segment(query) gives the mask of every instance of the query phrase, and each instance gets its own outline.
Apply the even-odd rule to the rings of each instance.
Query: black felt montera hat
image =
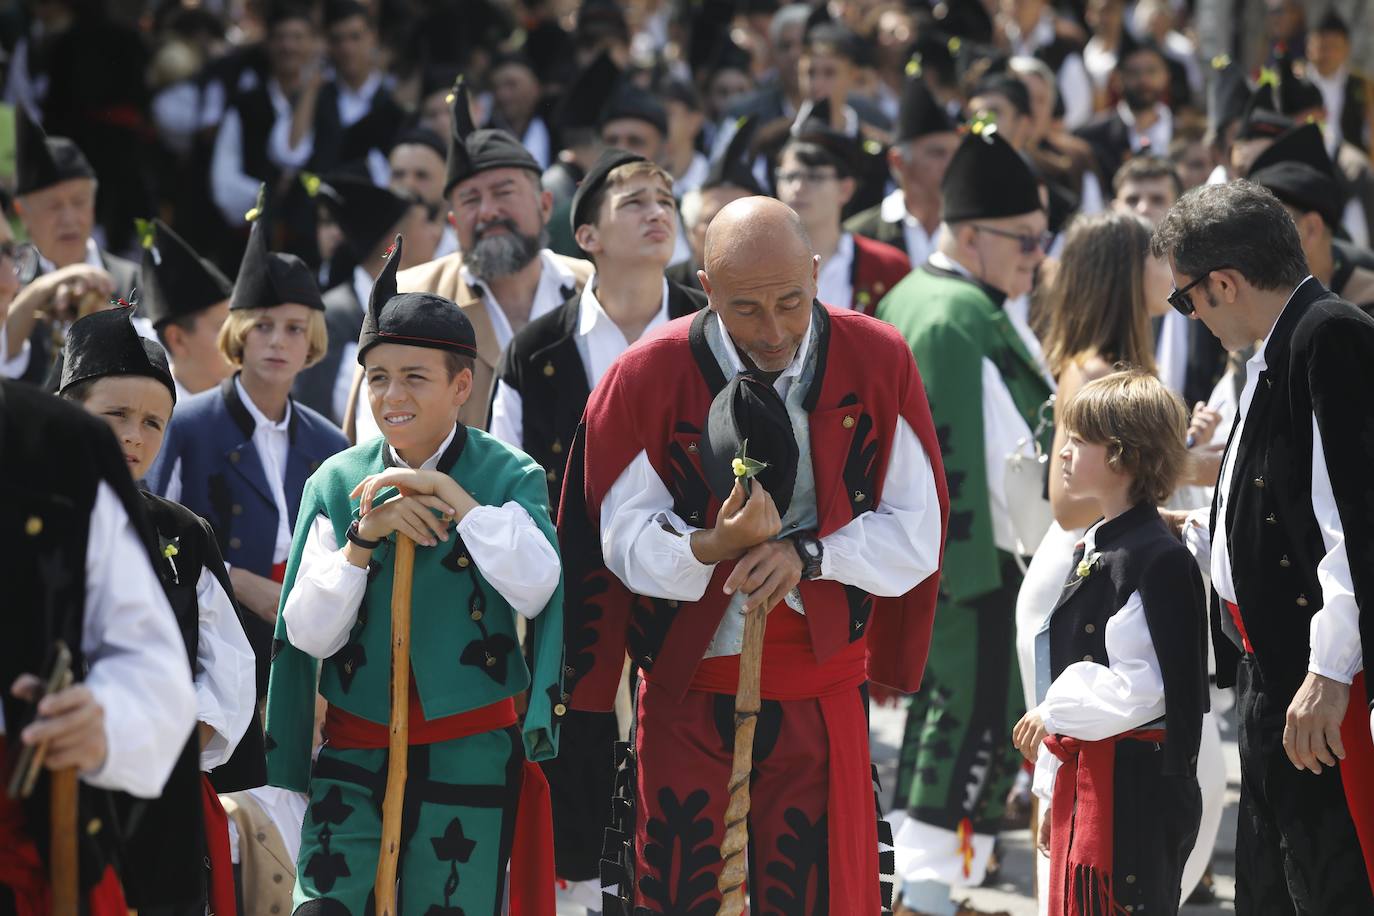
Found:
[[[715,396],[711,405],[701,443],[701,456],[704,473],[714,496],[722,502],[728,497],[737,479],[733,467],[734,458],[743,456],[768,465],[755,477],[773,499],[780,516],[785,515],[793,494],[799,457],[799,449],[785,403],[771,384],[749,373],[740,373]]]
[[[143,250],[140,274],[142,286],[142,305],[146,316],[157,328],[174,319],[192,315],[230,298],[234,286],[213,263],[201,257],[190,245],[158,218],[147,222],[139,221],[138,229]]]
[[[726,186],[736,187],[751,195],[767,195],[753,173],[752,166],[754,157],[751,153],[751,145],[759,120],[752,117],[741,117],[736,123],[736,132],[721,155],[711,163],[709,172],[701,187],[703,191]]]
[[[16,136],[16,167],[17,177],[15,194],[21,196],[48,188],[68,180],[84,178],[95,179],[96,173],[85,156],[73,141],[62,137],[48,137],[42,128],[31,119],[22,104],[15,106]]]
[[[307,184],[307,192],[313,185],[316,189],[312,196],[336,222],[355,258],[360,260],[366,258],[394,233],[413,205],[412,200],[387,188],[377,186],[367,179],[348,175],[338,175]]]
[[[1305,212],[1317,212],[1333,230],[1341,225],[1345,204],[1345,196],[1338,181],[1334,165],[1326,151],[1323,137],[1319,125],[1308,123],[1292,129],[1278,139],[1256,159],[1248,176],[1249,180],[1270,190],[1279,200]]]
[[[644,156],[617,148],[609,148],[604,150],[579,184],[572,198],[570,213],[571,230],[574,234],[581,225],[595,221],[596,215],[587,211],[586,203],[589,196],[604,185],[613,171],[623,165],[647,161]]]
[[[1000,136],[994,123],[984,120],[974,121],[951,159],[942,183],[942,219],[949,223],[978,219],[992,219],[1020,216],[1042,209],[1036,178],[1022,156]]]
[[[59,388],[59,393],[78,383],[110,376],[146,376],[165,384],[175,404],[176,390],[165,351],[157,342],[140,336],[130,321],[135,309],[129,304],[95,312],[74,322],[68,330],[63,351],[63,366]]]
[[[444,191],[445,196],[459,183],[481,172],[502,168],[519,168],[542,174],[540,165],[518,139],[506,131],[498,129],[477,129],[471,118],[469,94],[464,81],[460,76],[451,94],[452,132],[449,142]]]
[[[895,142],[900,143],[914,140],[932,134],[957,131],[957,126],[944,107],[930,91],[921,72],[919,63],[914,60],[908,64],[906,78],[900,103]]]
[[[303,304],[315,310],[325,311],[315,274],[297,255],[269,251],[263,217],[265,187],[259,190],[258,204],[246,216],[252,224],[248,244],[240,265],[230,302],[230,310],[270,308],[286,304]]]
[[[452,300],[432,293],[422,292],[398,293],[396,283],[396,275],[403,248],[403,238],[397,235],[388,257],[388,261],[374,283],[358,341],[357,361],[363,366],[365,354],[377,344],[390,343],[434,349],[470,356],[476,356],[475,332],[469,320]]]

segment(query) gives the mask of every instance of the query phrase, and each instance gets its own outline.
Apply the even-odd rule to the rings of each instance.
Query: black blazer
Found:
[[[334,415],[333,400],[334,387],[341,364],[343,351],[347,343],[357,343],[364,319],[364,304],[359,302],[350,276],[347,281],[327,291],[323,296],[328,343],[325,355],[319,362],[301,372],[294,383],[292,393],[295,398],[331,420],[342,427],[343,417]]]
[[[1270,336],[1266,351],[1267,368],[1261,374],[1238,441],[1233,434],[1227,448],[1234,456],[1225,520],[1234,586],[1245,627],[1268,692],[1286,703],[1308,672],[1310,619],[1323,605],[1316,570],[1326,551],[1311,501],[1313,416],[1320,428],[1324,454],[1341,521],[1359,612],[1362,645],[1374,646],[1374,615],[1368,610],[1374,591],[1374,490],[1368,468],[1374,448],[1374,406],[1367,393],[1374,389],[1374,318],[1330,292],[1313,278],[1296,289]],[[1223,614],[1214,596],[1211,616],[1219,685],[1233,684],[1240,637],[1228,614]],[[1220,492],[1212,506],[1212,527],[1215,531]]]
[[[1195,773],[1203,713],[1208,709],[1206,640],[1207,619],[1201,575],[1190,553],[1170,532],[1153,505],[1141,504],[1103,525],[1096,531],[1094,549],[1097,558],[1087,576],[1078,576],[1079,561],[1084,558],[1081,546],[1076,552],[1066,585],[1053,611],[1049,627],[1051,676],[1056,678],[1071,664],[1082,661],[1108,662],[1105,637],[1108,622],[1135,592],[1139,592],[1164,683],[1166,730],[1164,772],[1171,775]]]
[[[556,518],[567,454],[590,394],[585,367],[576,345],[581,294],[570,297],[560,308],[531,322],[515,335],[503,356],[496,377],[520,394],[522,402],[522,449],[545,468],[548,482],[551,516]],[[706,297],[701,291],[686,288],[670,281],[668,285],[668,310],[670,320],[692,313],[706,306]]]

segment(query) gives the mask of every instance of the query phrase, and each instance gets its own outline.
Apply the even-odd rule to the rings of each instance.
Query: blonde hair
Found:
[[[219,350],[231,364],[238,368],[242,367],[245,342],[247,335],[257,321],[271,309],[265,308],[230,310],[226,319],[220,329],[217,341]],[[316,309],[311,309],[307,327],[308,347],[305,369],[313,366],[323,358],[328,349],[328,335],[324,313]]]
[[[1086,384],[1065,407],[1062,417],[1063,427],[1085,442],[1107,446],[1107,465],[1116,472],[1131,476],[1130,498],[1136,503],[1161,504],[1169,497],[1183,475],[1188,459],[1185,441],[1190,417],[1181,400],[1151,373],[1136,369],[1115,372]]]

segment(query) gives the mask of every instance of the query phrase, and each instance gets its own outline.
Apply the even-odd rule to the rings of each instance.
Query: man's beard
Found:
[[[1123,99],[1131,111],[1139,112],[1151,109],[1160,101],[1161,96],[1152,89],[1138,89],[1124,88],[1123,93]]]
[[[474,277],[488,281],[514,274],[530,264],[548,244],[547,228],[542,228],[537,236],[522,235],[512,220],[496,220],[475,226],[475,234],[478,239],[471,248],[463,253],[464,264]],[[498,226],[505,227],[506,233],[482,237],[484,232]]]

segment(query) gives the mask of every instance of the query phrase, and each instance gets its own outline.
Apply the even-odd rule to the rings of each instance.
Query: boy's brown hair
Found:
[[[1107,463],[1115,472],[1131,476],[1130,498],[1136,503],[1161,504],[1169,497],[1183,475],[1188,459],[1185,441],[1190,417],[1181,400],[1151,373],[1135,369],[1116,372],[1086,384],[1066,406],[1062,418],[1063,427],[1085,442],[1107,446]]]

